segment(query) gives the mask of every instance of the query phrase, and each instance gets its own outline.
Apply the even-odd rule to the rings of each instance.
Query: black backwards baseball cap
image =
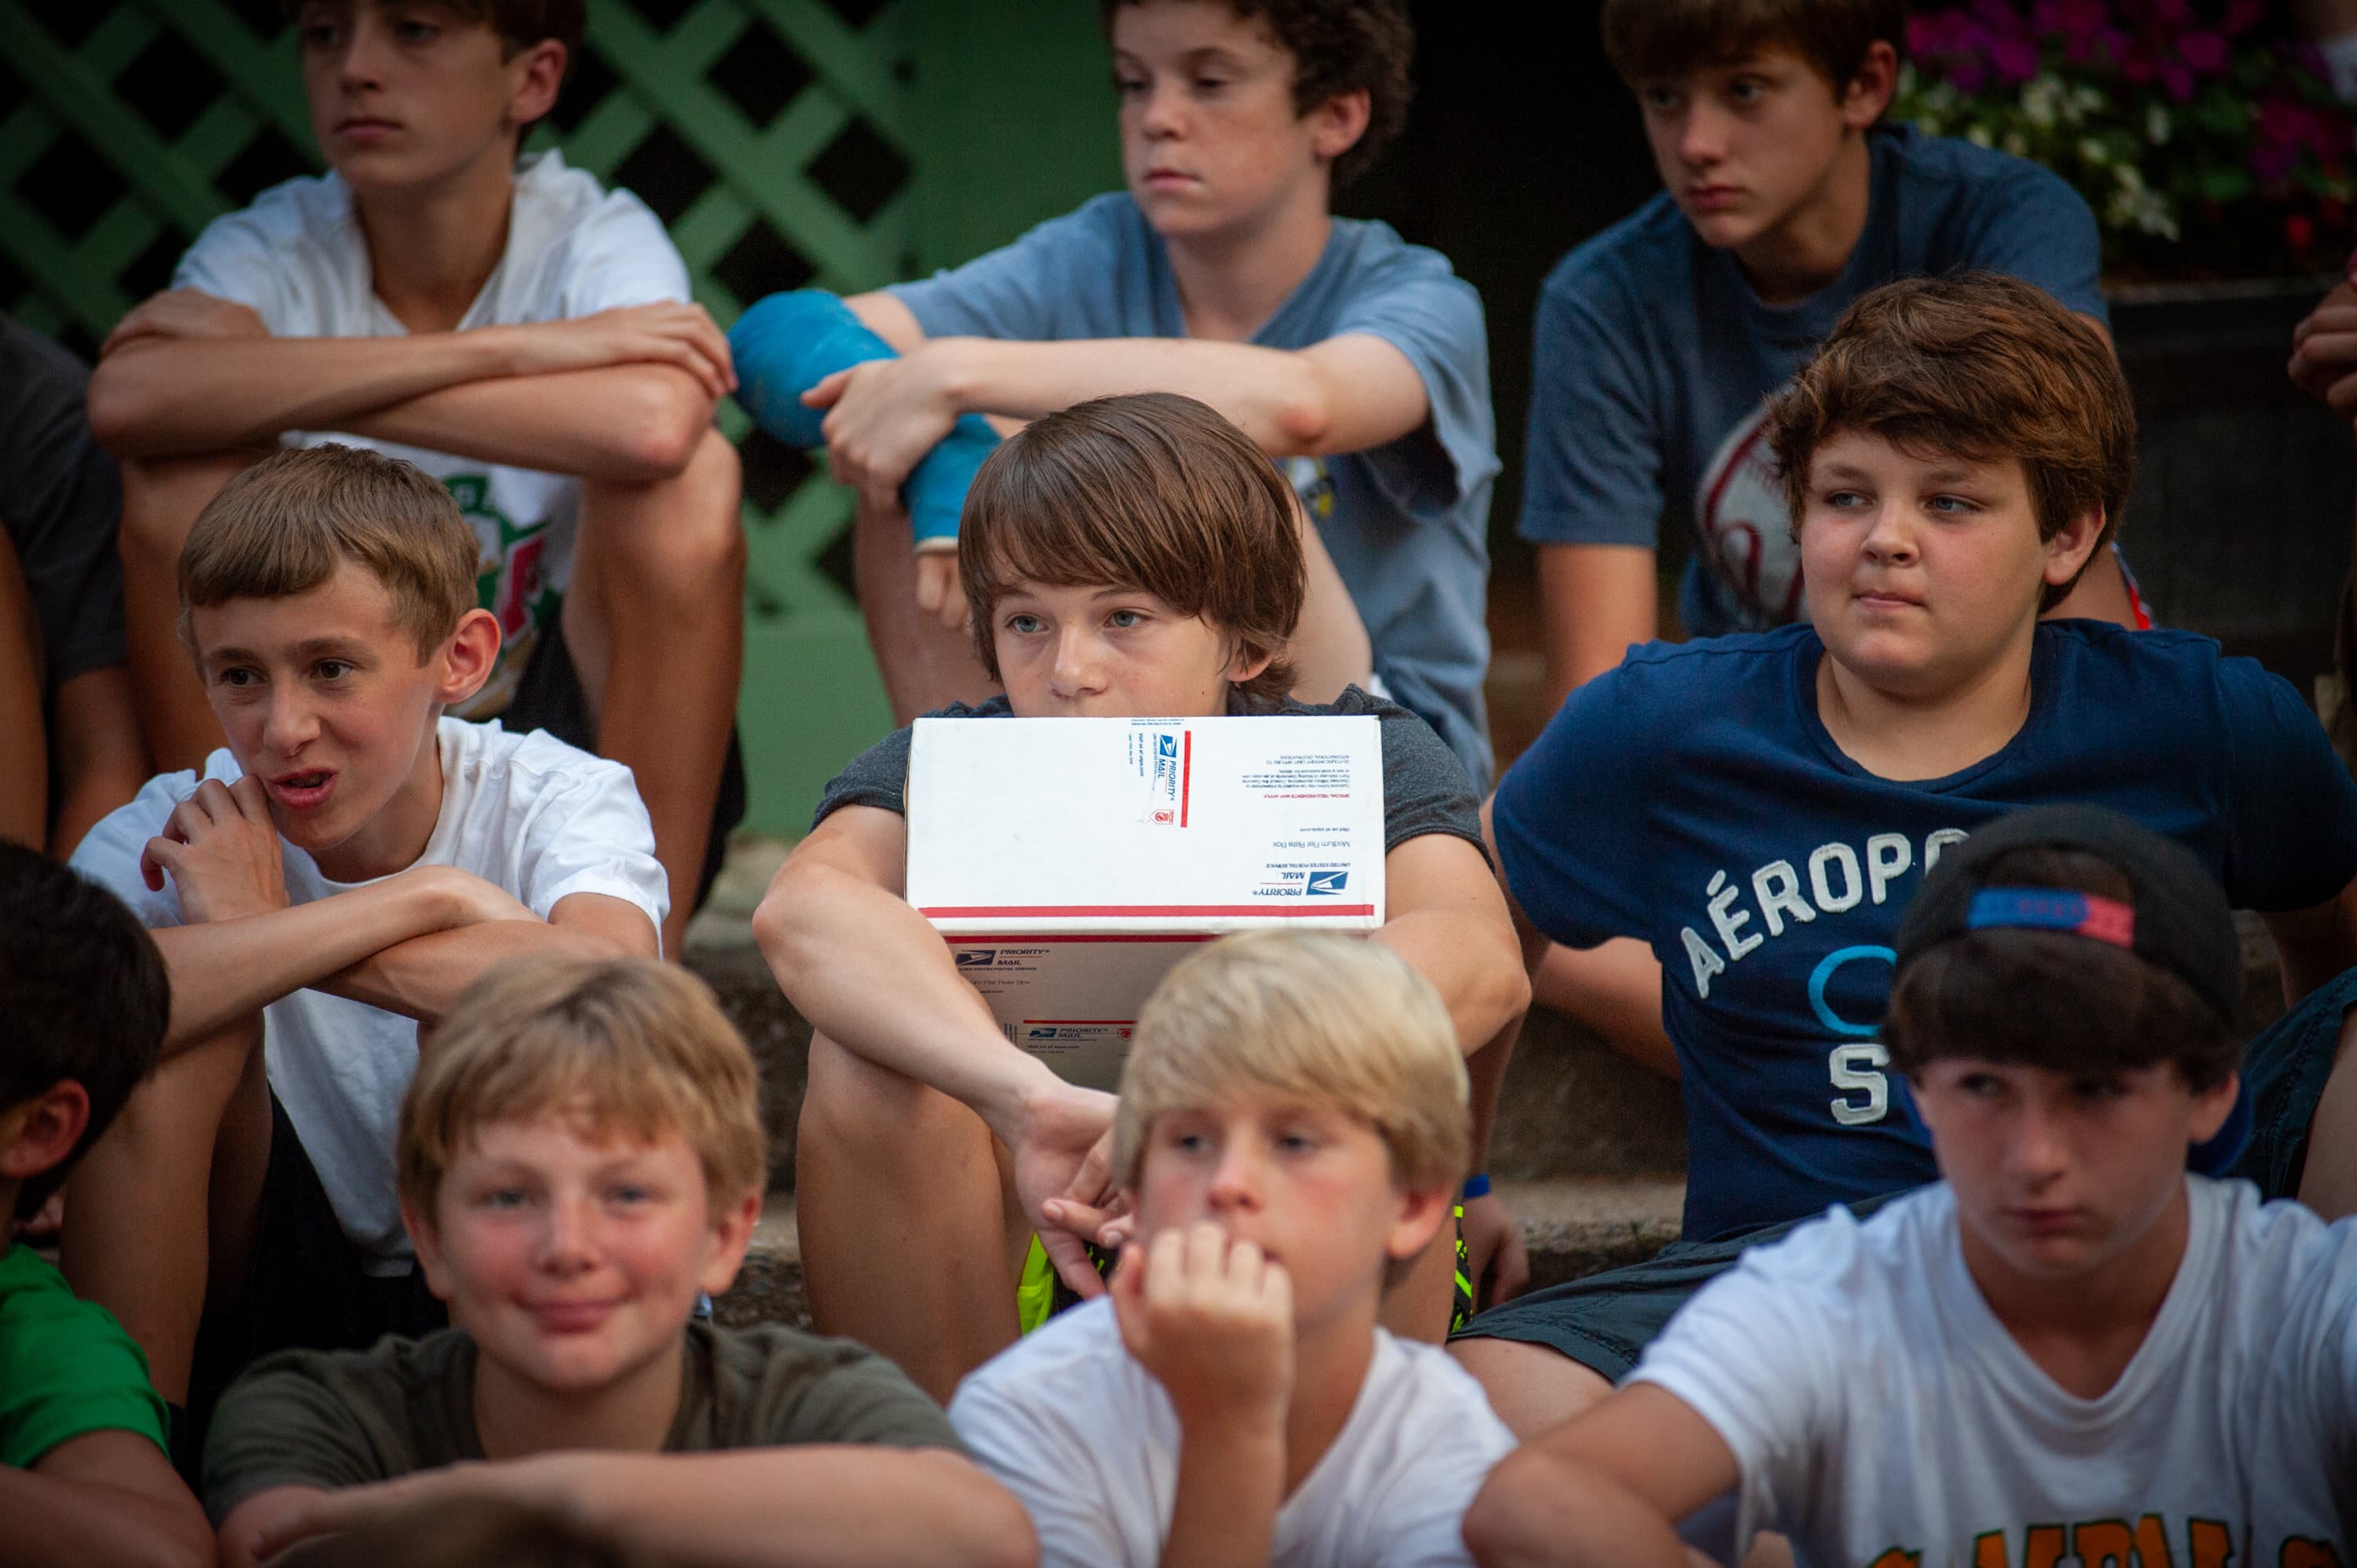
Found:
[[[1897,971],[1933,946],[1975,930],[2020,928],[2066,933],[2126,950],[2178,976],[2216,1013],[2222,1027],[2232,1028],[2240,1008],[2242,983],[2241,946],[2226,896],[2213,875],[2190,850],[2116,811],[2083,804],[2027,808],[2001,818],[1945,852],[1903,915],[1895,940]],[[2133,905],[2071,889],[2007,885],[1995,880],[1991,866],[2011,852],[2036,847],[2087,853],[2117,869],[2132,888]],[[2197,1147],[2189,1164],[2199,1172],[2217,1175],[2238,1158],[2252,1132],[2252,1107],[2245,1090],[2218,1136]]]

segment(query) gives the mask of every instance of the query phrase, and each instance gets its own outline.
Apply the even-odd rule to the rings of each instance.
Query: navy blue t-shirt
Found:
[[[1534,542],[1654,546],[1663,517],[1696,541],[1680,598],[1680,619],[1690,637],[1765,629],[1800,618],[1800,576],[1781,488],[1764,442],[1764,400],[1791,378],[1858,296],[1896,278],[1980,267],[2039,285],[2072,310],[2104,319],[2098,230],[2085,201],[2053,172],[2025,160],[1900,124],[1874,132],[1867,225],[1841,276],[1809,298],[1781,306],[1761,303],[1731,253],[1706,245],[1666,192],[1570,252],[1547,277],[1536,312],[1520,534]]]
[[[1507,886],[1535,925],[1559,943],[1586,948],[1620,935],[1646,940],[1663,966],[1663,1022],[1678,1053],[1688,1125],[1687,1239],[1719,1238],[1935,1179],[1929,1144],[1878,1042],[1900,915],[1941,851],[2004,811],[2036,803],[2083,802],[2114,808],[2190,847],[2216,873],[2236,908],[2284,912],[2326,902],[2357,876],[2357,789],[2291,685],[2205,638],[2076,620],[2040,624],[2033,650],[2031,713],[2000,751],[1947,778],[1900,783],[1873,776],[1839,750],[1817,714],[1815,678],[1823,644],[1808,625],[1678,646],[1652,643],[1578,690],[1500,785],[1494,806],[1494,836]]]

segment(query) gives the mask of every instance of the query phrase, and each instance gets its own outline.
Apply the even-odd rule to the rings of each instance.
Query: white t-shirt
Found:
[[[2158,1316],[2117,1383],[2098,1399],[2081,1399],[2055,1385],[2001,1326],[1966,1271],[1952,1191],[1938,1184],[1893,1203],[1862,1224],[1841,1209],[1744,1257],[1738,1267],[1698,1294],[1649,1350],[1630,1381],[1656,1383],[1687,1402],[1728,1443],[1742,1468],[1738,1541],[1758,1527],[1783,1530],[1813,1568],[2018,1568],[2071,1563],[2091,1567],[2229,1568],[2339,1568],[2357,1541],[2357,1220],[2330,1225],[2289,1201],[2263,1205],[2254,1186],[2187,1176],[2191,1219],[2187,1251]]]
[[[561,899],[576,893],[600,893],[635,904],[659,929],[668,906],[668,883],[654,855],[651,823],[628,768],[582,752],[542,732],[507,734],[496,720],[479,725],[445,716],[437,725],[445,791],[436,827],[417,863],[456,865],[503,888],[544,919]],[[307,987],[268,1005],[264,1012],[266,1071],[348,1236],[368,1256],[371,1273],[404,1273],[412,1253],[401,1223],[394,1187],[394,1141],[399,1107],[417,1061],[416,1024],[404,1016]],[[183,925],[178,889],[167,875],[162,893],[148,890],[138,869],[141,852],[200,781],[184,771],[157,777],[90,832],[72,857],[73,869],[113,892],[151,929]],[[307,852],[283,845],[284,875],[290,903],[298,905],[350,890],[324,877]],[[224,747],[208,757],[204,777],[231,781],[242,772]]]
[[[459,324],[461,329],[575,318],[615,307],[690,299],[687,269],[657,218],[628,190],[605,191],[588,172],[568,167],[555,150],[525,156],[517,167],[507,244],[501,261]],[[407,331],[375,295],[368,250],[346,184],[331,174],[289,180],[262,192],[250,207],[211,221],[179,262],[173,284],[246,305],[279,337],[393,337]],[[446,482],[479,537],[482,600],[500,618],[504,640],[500,665],[481,693],[457,712],[481,717],[503,709],[539,633],[554,617],[569,574],[580,502],[578,478],[490,463],[331,432],[297,432],[284,437],[292,446],[333,441],[371,447],[410,461]]]
[[[1174,1507],[1180,1435],[1177,1416],[1161,1384],[1127,1353],[1110,1302],[1102,1298],[1067,1311],[968,1377],[949,1406],[952,1423],[976,1458],[1025,1504],[1039,1536],[1042,1568],[1156,1568]],[[1463,1515],[1491,1469],[1515,1444],[1476,1382],[1437,1347],[1402,1342],[1377,1328],[1374,1356],[1351,1415],[1329,1450],[1278,1511],[1270,1559],[1273,1568],[1470,1568],[1460,1533]]]

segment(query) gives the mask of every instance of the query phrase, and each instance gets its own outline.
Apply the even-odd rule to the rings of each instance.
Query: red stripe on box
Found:
[[[1081,942],[1097,943],[1105,942],[1201,943],[1217,940],[1212,934],[1175,933],[1098,934],[1016,933],[980,935],[959,934],[944,936],[945,944],[952,946],[979,946],[994,944],[1018,944],[1035,946]]]
[[[1182,731],[1182,786],[1180,802],[1179,826],[1183,829],[1188,825],[1189,809],[1191,788],[1191,730]]]
[[[1244,917],[1309,918],[1371,915],[1377,912],[1372,904],[1333,905],[1320,903],[1313,906],[1277,907],[1273,905],[1128,906],[1029,906],[920,907],[918,912],[931,918],[1214,918]]]

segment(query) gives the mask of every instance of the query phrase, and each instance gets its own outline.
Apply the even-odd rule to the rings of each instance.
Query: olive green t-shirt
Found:
[[[285,1351],[258,1359],[221,1399],[207,1435],[203,1468],[205,1503],[216,1524],[250,1496],[283,1485],[338,1489],[484,1456],[472,1412],[477,1346],[455,1327],[415,1340],[390,1337],[361,1352]],[[942,1410],[888,1360],[847,1340],[821,1338],[779,1326],[731,1330],[699,1322],[687,1326],[682,1402],[662,1451],[689,1453],[802,1444],[866,1444],[964,1451]]]

